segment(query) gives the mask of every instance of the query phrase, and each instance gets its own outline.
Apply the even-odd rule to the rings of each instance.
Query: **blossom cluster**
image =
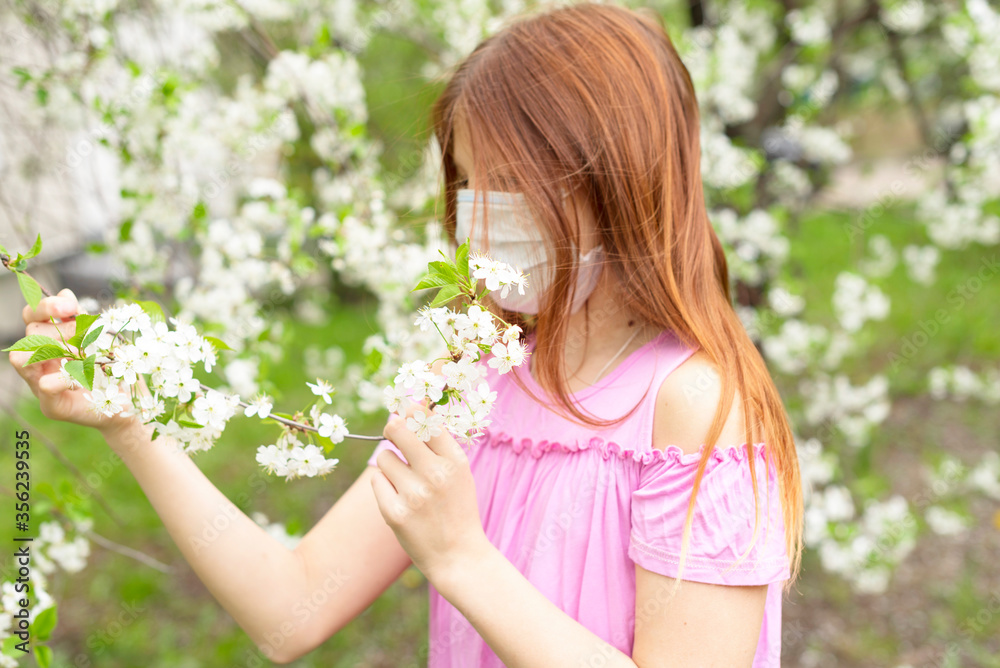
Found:
[[[325,475],[334,469],[340,459],[327,459],[322,449],[313,444],[304,444],[291,430],[284,430],[274,444],[259,447],[256,457],[257,462],[270,473],[290,479]]]
[[[273,400],[265,394],[259,394],[249,403],[242,402],[239,396],[205,386],[194,374],[197,364],[209,373],[217,362],[216,344],[198,333],[194,326],[173,317],[168,319],[174,330],[162,319],[154,319],[140,304],[129,303],[107,309],[98,316],[78,315],[81,358],[93,366],[93,379],[81,378],[90,385],[82,396],[92,403],[93,410],[103,416],[139,416],[144,424],[157,423],[153,436],[173,438],[188,452],[206,450],[212,447],[241,405],[245,416],[272,417]],[[289,478],[327,474],[340,460],[325,458],[323,450],[313,444],[303,444],[291,431],[285,431],[277,444],[259,448],[257,459],[266,469]],[[302,424],[335,444],[349,435],[344,418],[321,411],[317,402],[310,411],[311,424]],[[68,364],[80,362],[64,356],[61,360],[61,372],[68,387],[84,387],[80,377],[70,372]],[[333,386],[318,378],[316,384],[306,383],[315,394],[330,404]]]
[[[201,384],[194,374],[196,365],[200,364],[209,373],[217,361],[216,347],[192,325],[173,317],[168,319],[174,330],[163,320],[154,320],[139,304],[130,303],[105,309],[86,331],[100,333],[91,343],[82,348],[82,355],[94,358],[93,386],[83,395],[92,403],[94,411],[109,418],[118,414],[140,416],[144,423],[158,421],[157,434],[175,438],[187,452],[209,449],[222,433],[229,419],[235,414],[240,397],[209,389],[203,393]],[[61,369],[68,384],[81,387],[81,383],[68,373],[64,357]]]
[[[492,313],[478,305],[472,305],[465,314],[443,307],[423,309],[414,323],[424,331],[435,328],[440,332],[453,356],[441,359],[440,372],[434,372],[433,365],[418,359],[400,366],[393,385],[386,387],[384,393],[385,406],[392,412],[399,412],[412,402],[417,403],[428,400],[433,408],[427,412],[419,411],[407,420],[407,426],[425,441],[439,434],[443,427],[467,440],[480,433],[490,422],[487,416],[496,397],[483,378],[483,369],[477,364],[485,349],[492,354],[487,364],[503,375],[526,359],[525,345],[519,340],[520,328],[512,325],[499,332]]]
[[[493,260],[484,254],[476,252],[469,257],[469,264],[472,275],[475,279],[483,280],[488,291],[500,291],[502,297],[506,297],[512,288],[516,288],[520,295],[524,295],[527,283],[525,278],[519,271],[507,264]]]

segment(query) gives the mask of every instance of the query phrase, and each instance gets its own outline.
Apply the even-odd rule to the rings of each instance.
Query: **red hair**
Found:
[[[653,325],[673,331],[684,345],[701,348],[713,361],[722,380],[722,395],[698,466],[684,530],[681,569],[690,531],[695,499],[708,460],[739,388],[742,402],[748,464],[759,500],[752,445],[766,440],[768,466],[773,464],[778,474],[791,573],[786,588],[797,578],[801,563],[803,510],[802,489],[793,434],[780,396],[760,354],[733,308],[725,253],[707,214],[700,171],[699,110],[690,76],[656,13],[587,2],[520,16],[483,41],[456,67],[432,110],[433,129],[442,151],[446,231],[454,241],[458,174],[454,158],[455,125],[459,117],[470,139],[478,190],[506,190],[506,184],[515,183],[549,241],[556,272],[537,316],[528,317],[493,307],[507,321],[537,334],[534,365],[540,383],[570,417],[596,427],[610,423],[583,414],[570,398],[560,358],[566,342],[580,237],[579,225],[563,208],[561,188],[581,192],[594,213],[607,265],[621,284],[621,305]]]

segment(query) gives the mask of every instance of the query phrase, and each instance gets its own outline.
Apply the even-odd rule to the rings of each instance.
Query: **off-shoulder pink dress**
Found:
[[[665,331],[627,357],[598,383],[572,395],[585,409],[605,419],[621,416],[638,403],[638,409],[620,424],[601,430],[570,422],[527,395],[511,381],[516,372],[539,398],[547,396],[524,364],[501,376],[481,359],[490,387],[498,393],[488,430],[467,448],[477,490],[478,507],[487,537],[538,590],[574,619],[631,657],[635,624],[635,565],[672,578],[677,574],[683,527],[699,456],[671,445],[662,450],[652,447],[653,406],[660,384],[697,349],[685,348],[671,332]],[[762,442],[753,447],[760,492],[760,532],[753,550],[733,569],[726,571],[751,543],[754,523],[753,489],[744,446],[717,447],[709,459],[697,498],[683,579],[725,585],[769,585],[765,611],[753,668],[779,667],[781,646],[782,582],[790,577],[777,478],[772,465],[765,490],[766,446]],[[428,668],[494,668],[504,665],[462,614],[430,585]],[[373,466],[378,453],[389,447],[405,461],[403,454],[385,439],[376,446],[368,463]],[[527,337],[528,349],[534,349],[533,336]],[[719,628],[719,639],[724,643],[725,629]]]

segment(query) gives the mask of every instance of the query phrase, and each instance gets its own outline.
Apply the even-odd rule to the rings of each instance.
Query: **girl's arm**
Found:
[[[28,365],[32,352],[11,352],[8,359],[38,399],[43,416],[98,429],[134,475],[176,544],[204,584],[268,657],[279,663],[286,663],[316,647],[362,611],[408,566],[411,561],[381,517],[370,487],[375,467],[368,467],[293,551],[286,548],[238,509],[204,475],[187,454],[177,448],[175,440],[164,437],[151,441],[153,425],[143,425],[135,418],[97,416],[81,389],[68,389],[60,373],[57,359]],[[56,296],[43,298],[35,310],[26,305],[22,313],[27,333],[68,338],[74,335],[78,303],[71,290],[65,289]]]
[[[372,466],[367,468],[293,550],[289,550],[238,509],[209,480],[186,453],[176,447],[174,440],[160,437],[151,442],[153,425],[135,424],[103,432],[108,443],[124,460],[190,566],[218,601],[272,661],[284,664],[314,649],[370,605],[411,562],[380,515],[371,491]]]

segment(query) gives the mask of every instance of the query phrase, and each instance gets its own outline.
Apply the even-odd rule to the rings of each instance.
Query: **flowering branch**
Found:
[[[231,349],[218,338],[200,335],[192,325],[171,316],[168,321],[158,303],[139,301],[104,310],[100,315],[76,314],[76,331],[70,339],[33,335],[24,337],[4,351],[31,351],[27,365],[57,358],[69,387],[85,389],[95,411],[106,416],[140,414],[145,424],[157,423],[152,436],[165,435],[178,439],[188,452],[210,449],[239,407],[246,415],[272,420],[283,428],[276,444],[259,446],[256,459],[267,470],[287,478],[327,474],[340,461],[323,456],[344,439],[381,440],[382,436],[350,434],[343,417],[322,412],[319,401],[295,414],[275,413],[270,397],[259,395],[249,402],[211,388],[194,377],[194,366],[199,363],[210,373],[220,351]],[[475,364],[484,352],[494,355],[489,364],[503,374],[524,361],[527,353],[520,339],[521,328],[509,325],[480,304],[487,293],[499,289],[504,296],[514,287],[524,294],[525,278],[520,272],[478,253],[470,258],[468,240],[458,247],[455,257],[430,262],[414,291],[435,288],[439,291],[428,307],[422,309],[415,323],[426,332],[432,325],[445,341],[449,353],[439,375],[421,359],[401,365],[393,383],[384,390],[385,404],[393,413],[409,402],[424,402],[425,408],[406,420],[409,428],[425,441],[447,428],[459,438],[472,439],[489,423],[487,415],[495,398]],[[33,309],[44,295],[52,295],[25,272],[26,261],[41,252],[40,235],[30,251],[13,259],[1,245],[3,265],[17,274],[22,293]],[[333,386],[320,378],[306,385],[327,404],[332,404]],[[455,312],[443,305],[461,298],[468,305],[466,312]],[[486,282],[480,293],[478,281]],[[298,438],[305,434],[308,444]]]

